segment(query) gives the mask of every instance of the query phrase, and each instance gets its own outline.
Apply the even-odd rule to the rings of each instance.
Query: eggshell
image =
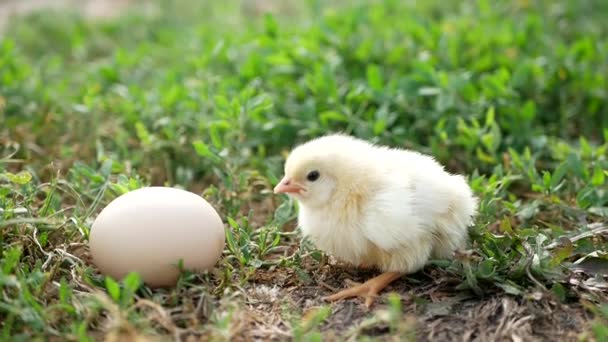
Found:
[[[225,245],[225,234],[221,218],[213,207],[202,197],[184,190],[167,187],[148,187],[132,191],[122,195],[115,199],[102,210],[92,225],[89,242],[93,262],[101,272],[115,279],[120,279],[130,272],[138,272],[146,284],[151,287],[169,287],[175,285],[179,276],[178,263],[181,258],[185,269],[197,272],[211,269],[220,258]]]

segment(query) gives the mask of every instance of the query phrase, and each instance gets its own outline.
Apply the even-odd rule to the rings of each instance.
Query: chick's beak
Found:
[[[285,177],[275,186],[274,191],[275,194],[282,193],[298,193],[304,190],[304,189],[301,185],[297,183],[292,181],[289,177]]]

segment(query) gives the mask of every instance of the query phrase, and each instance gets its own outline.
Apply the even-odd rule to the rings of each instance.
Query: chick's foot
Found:
[[[375,298],[380,292],[392,282],[400,277],[403,274],[396,272],[386,272],[372,278],[361,284],[352,284],[355,282],[351,282],[350,287],[334,294],[323,298],[324,300],[332,302],[338,300],[357,296],[366,298],[365,304],[367,308],[371,307]]]

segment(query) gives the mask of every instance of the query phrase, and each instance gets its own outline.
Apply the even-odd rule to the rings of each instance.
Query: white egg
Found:
[[[178,264],[181,259],[185,269],[197,272],[208,270],[215,266],[221,255],[225,245],[225,234],[222,221],[215,209],[202,197],[188,191],[167,187],[148,187],[132,191],[122,195],[115,199],[102,210],[92,225],[89,240],[90,250],[94,263],[102,273],[119,280],[130,272],[138,272],[144,282],[151,287],[169,287],[175,285],[179,276]]]

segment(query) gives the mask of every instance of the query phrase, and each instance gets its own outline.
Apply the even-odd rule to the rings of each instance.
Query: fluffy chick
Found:
[[[366,307],[372,306],[373,298],[389,284],[403,275],[415,272],[423,268],[430,258],[439,259],[451,258],[455,250],[466,248],[468,241],[468,229],[477,210],[477,200],[463,176],[447,173],[442,166],[431,157],[417,152],[380,146],[344,134],[333,134],[311,140],[293,149],[285,162],[284,176],[274,189],[274,193],[284,193],[294,198],[299,204],[298,223],[303,233],[321,250],[343,261],[358,265],[372,266],[381,270],[382,274],[361,284],[351,287],[325,298],[329,301],[358,296],[366,297]]]

